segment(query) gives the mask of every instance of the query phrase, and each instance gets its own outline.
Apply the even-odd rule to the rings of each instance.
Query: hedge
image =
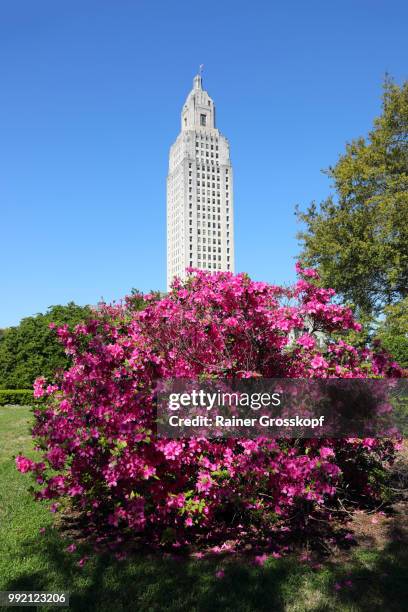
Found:
[[[42,398],[38,399],[34,399],[33,395],[33,391],[28,389],[8,389],[4,390],[0,389],[0,406],[8,405],[30,405],[38,403],[42,401]]]

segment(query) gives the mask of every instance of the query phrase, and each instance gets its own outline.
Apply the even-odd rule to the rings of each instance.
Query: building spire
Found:
[[[201,74],[198,74],[194,77],[193,82],[193,88],[196,90],[202,90],[202,79]]]
[[[204,67],[204,64],[200,64],[198,73],[197,74],[194,78],[193,83],[193,88],[197,90],[202,90],[202,75]]]

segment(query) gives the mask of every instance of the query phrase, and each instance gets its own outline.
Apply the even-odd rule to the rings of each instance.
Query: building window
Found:
[[[206,126],[206,116],[205,114],[201,114],[200,117],[200,125],[202,126]]]

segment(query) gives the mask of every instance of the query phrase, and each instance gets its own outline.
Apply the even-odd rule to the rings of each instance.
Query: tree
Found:
[[[386,307],[385,311],[386,319],[382,321],[377,330],[377,336],[380,340],[382,344],[398,362],[403,368],[408,368],[408,297],[396,304]]]
[[[56,370],[68,368],[69,360],[62,347],[49,327],[50,322],[59,325],[67,324],[71,327],[89,318],[91,310],[88,306],[82,307],[71,302],[66,305],[51,306],[46,313],[28,317],[23,319],[18,326],[6,328],[0,337],[0,388],[6,389],[31,388],[35,379],[39,376],[53,376]]]
[[[303,247],[300,259],[303,264],[312,265],[318,268],[324,286],[334,287],[338,294],[355,305],[358,311],[365,316],[376,315],[388,306],[408,297],[408,81],[400,87],[387,78],[384,84],[382,113],[374,122],[374,126],[367,138],[359,138],[346,145],[346,150],[334,167],[329,167],[326,173],[333,181],[334,193],[318,206],[313,202],[304,213],[297,208],[297,217],[307,227],[298,234]]]

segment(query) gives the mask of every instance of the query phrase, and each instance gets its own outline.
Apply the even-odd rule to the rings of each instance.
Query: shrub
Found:
[[[0,338],[0,389],[32,389],[33,382],[39,376],[52,377],[57,369],[66,369],[69,365],[69,361],[61,345],[49,328],[50,321],[60,325],[67,324],[72,327],[88,318],[92,312],[88,306],[82,307],[71,302],[66,305],[51,306],[46,313],[24,318],[18,326],[3,329]]]
[[[390,440],[362,439],[322,440],[236,439],[200,439],[164,440],[155,436],[154,385],[160,380],[173,377],[196,378],[203,375],[220,377],[313,378],[331,377],[358,378],[401,375],[401,369],[382,352],[376,354],[354,348],[337,337],[341,330],[359,329],[350,310],[331,302],[335,292],[313,286],[314,271],[298,268],[301,278],[291,289],[251,281],[247,275],[221,272],[214,274],[194,270],[185,282],[176,281],[165,299],[153,298],[142,312],[133,311],[126,300],[122,305],[102,306],[92,320],[70,332],[66,325],[56,330],[74,364],[53,384],[48,385],[43,378],[36,381],[35,396],[48,398],[46,406],[36,410],[33,435],[43,455],[38,463],[20,456],[16,460],[20,471],[31,471],[40,485],[35,498],[52,501],[52,511],[69,504],[87,518],[87,529],[96,539],[108,536],[118,544],[142,534],[150,542],[180,544],[203,536],[207,541],[242,532],[254,533],[259,539],[281,531],[305,529],[309,519],[332,505],[341,486],[369,499],[378,497],[381,483],[374,478],[384,462],[393,460],[394,446]],[[324,347],[319,349],[314,331],[324,334]]]
[[[26,389],[16,389],[6,390],[0,389],[0,405],[32,405],[40,403],[43,400],[40,398],[34,398],[33,391]]]

